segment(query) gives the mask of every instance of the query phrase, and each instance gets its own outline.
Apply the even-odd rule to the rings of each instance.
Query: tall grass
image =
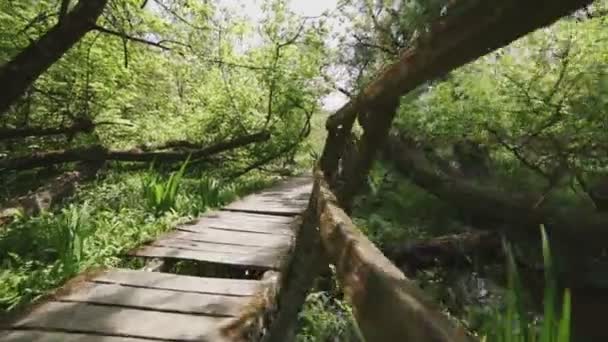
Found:
[[[506,309],[502,312],[496,312],[492,321],[485,329],[486,335],[482,341],[487,342],[569,342],[571,334],[571,298],[568,288],[563,293],[561,309],[558,309],[558,290],[553,262],[549,244],[545,229],[541,225],[542,247],[543,258],[545,273],[545,283],[543,315],[540,326],[534,322],[526,311],[523,301],[523,290],[513,254],[510,248],[505,243],[505,249],[507,253],[508,279],[508,289],[506,299]]]
[[[54,231],[51,235],[52,244],[58,256],[59,262],[57,265],[62,276],[67,277],[73,275],[79,271],[81,261],[85,260],[85,247],[87,240],[95,233],[95,227],[91,221],[91,209],[88,202],[84,202],[82,206],[71,205],[62,210],[62,215],[60,217],[59,224],[48,227]]]
[[[164,180],[160,174],[153,172],[153,164],[150,168],[150,172],[142,180],[143,197],[145,198],[148,208],[152,209],[157,216],[162,214],[176,207],[178,193],[189,159],[189,157],[182,165],[178,171],[171,173],[168,179]]]
[[[268,186],[273,179],[264,174],[251,174],[229,183],[222,183],[207,173],[194,178],[186,178],[185,165],[171,177],[155,175],[156,170],[141,172],[110,172],[102,179],[83,186],[65,209],[48,211],[32,217],[21,216],[0,229],[0,313],[27,304],[61,284],[75,274],[90,267],[102,267],[123,266],[125,252],[165,232],[173,226],[190,220],[209,208],[219,206],[237,197]],[[149,201],[142,188],[142,184],[149,184]],[[151,193],[158,183],[163,189],[158,191],[159,196]]]

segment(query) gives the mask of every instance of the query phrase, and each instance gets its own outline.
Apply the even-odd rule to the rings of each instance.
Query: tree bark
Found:
[[[53,27],[39,39],[32,43],[6,64],[0,67],[0,84],[2,88],[0,92],[0,115],[6,112],[10,107],[38,78],[44,72],[59,59],[88,32],[92,29],[109,0],[80,0],[74,9],[65,15],[60,22]]]
[[[31,156],[0,159],[0,170],[16,170],[29,169],[64,163],[86,161],[109,161],[107,160],[134,162],[150,162],[154,161],[165,162],[173,162],[185,160],[189,157],[193,160],[206,158],[216,154],[245,146],[253,143],[266,141],[270,139],[270,134],[266,132],[259,133],[248,135],[212,145],[208,147],[193,151],[177,151],[143,152],[140,150],[118,151],[108,150],[100,145],[57,151],[35,153]]]
[[[567,209],[552,207],[544,203],[537,206],[538,194],[526,193],[506,193],[497,188],[485,185],[474,184],[465,179],[448,176],[434,169],[422,152],[413,144],[399,137],[391,135],[385,149],[385,157],[394,164],[397,170],[409,178],[412,182],[441,199],[451,204],[481,221],[484,225],[475,225],[480,228],[490,229],[506,225],[510,227],[508,232],[533,236],[537,238],[538,228],[541,224],[545,225],[549,233],[574,249],[578,246],[586,246],[584,250],[578,248],[579,252],[591,252],[595,249],[604,248],[608,237],[608,214],[595,212],[592,208],[571,208]]]
[[[39,137],[57,135],[61,135],[72,136],[78,133],[91,133],[95,127],[94,123],[88,120],[81,120],[69,126],[52,128],[36,127],[28,127],[11,129],[9,128],[0,128],[0,140],[15,139],[29,137]]]
[[[503,257],[501,240],[499,234],[492,232],[478,232],[476,231],[437,237],[429,239],[411,242],[396,246],[389,247],[384,251],[388,258],[394,262],[401,269],[405,271],[406,275],[414,276],[417,271],[437,266],[449,267],[470,265],[471,256],[479,256],[487,260],[498,261],[496,260],[504,261]]]
[[[348,208],[366,176],[377,152],[384,140],[388,128],[392,123],[394,114],[393,104],[398,103],[400,96],[413,90],[425,82],[441,76],[454,69],[507,44],[520,37],[534,30],[550,24],[575,10],[590,4],[593,0],[516,0],[502,1],[498,3],[478,0],[458,0],[450,2],[447,8],[447,15],[440,18],[403,53],[398,61],[389,66],[359,94],[328,119],[326,125],[328,136],[321,162],[324,173],[333,184],[340,184],[337,194],[342,205]],[[339,170],[340,161],[347,137],[356,118],[365,131],[359,147],[361,153],[353,168],[347,170]],[[342,176],[340,171],[345,171],[346,175]]]
[[[77,187],[78,183],[94,178],[103,163],[82,163],[76,170],[66,172],[58,176],[45,185],[40,187],[31,193],[17,198],[10,201],[0,208],[0,226],[10,222],[17,213],[21,213],[28,216],[35,215],[50,208],[54,204],[64,198],[73,194]]]

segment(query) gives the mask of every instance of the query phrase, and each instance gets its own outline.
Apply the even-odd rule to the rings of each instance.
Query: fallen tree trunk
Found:
[[[194,151],[177,151],[145,152],[138,150],[119,151],[109,150],[99,145],[58,151],[36,153],[30,156],[12,158],[0,159],[0,169],[9,170],[14,169],[21,170],[47,166],[55,164],[84,161],[108,161],[145,162],[159,161],[160,162],[173,162],[185,160],[189,157],[193,160],[201,159],[209,157],[219,153],[242,147],[253,143],[266,141],[270,139],[270,135],[267,131],[236,138]]]
[[[62,135],[71,136],[80,133],[90,133],[94,130],[95,126],[93,122],[89,120],[81,120],[69,126],[52,128],[36,127],[28,127],[11,129],[9,128],[0,128],[0,140],[4,140],[22,138],[36,136],[34,137],[39,137],[57,135]]]
[[[425,156],[414,144],[394,135],[389,137],[385,150],[387,159],[393,163],[397,169],[417,185],[441,199],[482,221],[484,224],[479,226],[487,229],[506,225],[510,227],[510,233],[516,232],[537,237],[539,225],[544,224],[551,235],[566,243],[574,250],[583,244],[586,248],[585,252],[591,252],[591,248],[604,248],[608,237],[608,215],[584,208],[578,208],[566,209],[551,207],[544,202],[538,205],[538,194],[524,193],[506,193],[496,188],[485,185],[476,185],[465,179],[448,176],[434,169]]]
[[[20,214],[31,216],[50,209],[52,205],[65,198],[73,194],[76,189],[78,184],[94,178],[101,167],[103,163],[83,163],[75,170],[66,172],[58,176],[45,185],[26,195],[21,196],[6,203],[0,210],[0,225],[9,223],[15,215]]]
[[[143,144],[138,146],[138,148],[144,151],[167,150],[167,149],[180,150],[184,149],[191,150],[200,149],[204,146],[200,143],[183,140],[172,140],[162,144],[158,145],[148,144]]]
[[[88,32],[93,29],[97,20],[108,2],[108,0],[80,0],[75,8],[64,16],[61,21],[54,26],[39,39],[33,42],[10,61],[0,67],[0,83],[2,87],[0,94],[0,115],[7,111],[12,104],[52,65],[56,62],[75,44]]]
[[[437,266],[446,267],[457,267],[470,265],[473,257],[480,257],[485,261],[489,260],[496,261],[504,261],[503,257],[501,240],[499,234],[492,232],[465,232],[465,233],[449,235],[411,242],[397,246],[390,246],[384,251],[388,258],[404,271],[407,275],[414,276],[418,271]]]

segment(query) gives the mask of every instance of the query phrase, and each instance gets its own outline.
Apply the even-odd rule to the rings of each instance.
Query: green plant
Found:
[[[143,191],[143,195],[146,201],[148,208],[152,209],[157,216],[175,208],[177,200],[177,197],[181,182],[189,160],[189,157],[182,165],[177,172],[172,172],[167,180],[165,182],[158,173],[152,172],[153,164],[150,168],[150,171],[147,176],[143,178],[143,182],[142,187]]]
[[[204,208],[214,207],[221,204],[221,200],[222,188],[219,181],[213,178],[201,178],[198,183],[198,194],[200,198],[201,206]]]
[[[523,302],[523,291],[513,254],[510,248],[506,245],[508,272],[508,289],[506,299],[506,308],[504,313],[496,312],[491,323],[486,328],[486,335],[482,341],[493,342],[570,342],[571,302],[570,293],[568,289],[564,291],[561,310],[557,309],[558,293],[554,270],[548,239],[544,227],[541,227],[543,260],[545,269],[545,282],[543,318],[540,327],[533,321],[525,310]]]
[[[325,292],[314,292],[309,295],[303,308],[299,316],[299,331],[296,340],[298,342],[311,342],[335,340],[356,342],[363,341],[361,334],[353,317],[351,309],[347,303],[333,297],[331,293]]]
[[[60,274],[65,277],[70,276],[78,272],[81,261],[85,258],[85,245],[87,241],[95,232],[95,228],[91,223],[91,208],[87,201],[81,206],[71,205],[62,210],[61,220],[55,225],[51,226],[53,233],[51,237],[52,244],[57,254],[59,263],[57,265],[60,270]]]

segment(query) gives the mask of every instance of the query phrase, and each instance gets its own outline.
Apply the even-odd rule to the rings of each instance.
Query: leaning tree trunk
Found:
[[[473,257],[483,258],[484,262],[504,260],[500,235],[494,232],[478,231],[473,231],[421,240],[409,242],[387,247],[383,251],[391,261],[393,261],[406,275],[415,276],[418,271],[438,266],[445,267],[465,267],[471,264]]]
[[[395,165],[397,171],[409,178],[412,182],[430,193],[461,210],[474,216],[485,224],[478,226],[490,228],[505,225],[512,227],[508,233],[527,234],[538,235],[538,227],[542,224],[546,224],[549,234],[572,244],[585,245],[587,253],[594,250],[605,248],[605,242],[608,238],[608,214],[600,213],[588,208],[578,207],[564,209],[546,204],[536,205],[539,194],[523,192],[506,192],[497,187],[475,184],[468,180],[448,175],[438,171],[426,157],[413,143],[409,142],[401,137],[391,136],[385,150],[386,158]]]
[[[4,88],[0,92],[0,115],[8,110],[13,103],[36,81],[38,77],[57,61],[88,32],[92,30],[98,18],[102,13],[109,0],[81,0],[70,13],[69,13],[57,24],[36,41],[32,43],[10,61],[0,68],[0,85]]]

